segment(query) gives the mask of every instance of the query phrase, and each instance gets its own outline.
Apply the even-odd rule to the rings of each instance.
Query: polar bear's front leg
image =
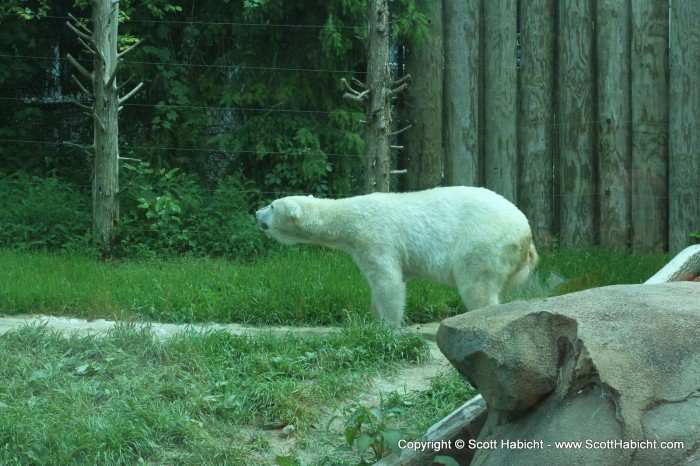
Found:
[[[406,286],[400,266],[396,265],[390,257],[374,256],[370,258],[356,258],[356,262],[370,285],[372,296],[372,310],[376,319],[398,330],[402,326],[406,295]]]
[[[372,308],[375,318],[395,329],[401,328],[403,321],[406,293],[406,283],[402,280],[397,281],[391,280],[382,280],[378,283],[370,284],[372,291]]]

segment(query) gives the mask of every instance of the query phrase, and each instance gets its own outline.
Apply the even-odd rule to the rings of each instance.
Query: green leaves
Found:
[[[376,406],[368,407],[359,405],[350,415],[345,424],[344,438],[349,447],[354,446],[359,457],[363,459],[371,448],[373,462],[380,460],[392,453],[399,454],[401,450],[398,445],[399,440],[403,439],[407,440],[415,437],[415,434],[388,427],[391,418],[402,414],[402,409],[396,408],[384,409]]]

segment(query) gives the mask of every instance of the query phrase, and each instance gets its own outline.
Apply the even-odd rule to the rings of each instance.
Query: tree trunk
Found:
[[[480,32],[480,1],[468,0],[444,0],[444,53],[445,57],[444,98],[445,175],[448,185],[457,185],[476,186],[481,185],[480,143],[479,90]]]
[[[442,0],[433,3],[433,10],[429,15],[429,31],[425,41],[420,46],[412,47],[408,54],[406,67],[412,78],[412,83],[406,92],[406,114],[412,125],[411,129],[405,132],[402,140],[407,161],[406,186],[408,190],[420,190],[440,186],[442,173],[442,97],[443,75],[442,39],[443,35],[442,18]]]
[[[389,13],[387,0],[369,0],[368,5],[369,33],[368,42],[368,58],[366,86],[369,92],[368,126],[366,140],[365,171],[365,192],[388,192],[390,188],[390,175],[391,167],[390,156],[391,110],[390,93],[392,82],[391,74],[389,68]]]
[[[117,64],[117,44],[119,3],[109,0],[92,0],[92,16],[94,31],[94,45],[96,49],[93,76],[94,106],[94,138],[93,197],[93,231],[95,243],[100,249],[109,249],[112,238],[112,229],[119,214],[118,121],[119,100],[115,75]]]

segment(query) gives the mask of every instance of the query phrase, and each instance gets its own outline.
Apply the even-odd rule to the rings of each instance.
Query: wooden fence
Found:
[[[515,201],[530,219],[537,245],[547,246],[558,240],[563,247],[578,247],[593,244],[616,250],[653,251],[678,250],[690,243],[689,232],[700,229],[700,0],[522,0],[520,7],[517,0],[443,0],[445,15],[459,9],[462,15],[456,25],[445,16],[443,114],[444,184],[484,185]],[[468,109],[461,116],[448,113],[456,106]],[[448,71],[458,65],[461,78]],[[465,66],[449,61],[457,55]]]

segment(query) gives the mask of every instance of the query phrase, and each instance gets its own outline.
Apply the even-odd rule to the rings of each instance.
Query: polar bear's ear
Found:
[[[302,208],[294,200],[288,199],[283,199],[283,205],[290,218],[295,219],[301,218],[302,214]]]

